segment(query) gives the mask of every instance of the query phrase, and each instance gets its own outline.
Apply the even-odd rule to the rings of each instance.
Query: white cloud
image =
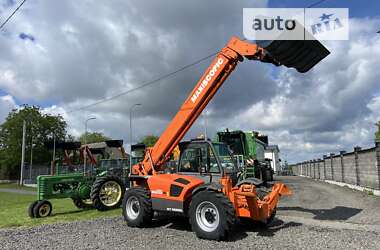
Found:
[[[115,95],[216,51],[224,45],[231,35],[242,35],[242,7],[264,7],[268,1],[201,1],[180,2],[167,0],[155,1],[91,1],[34,1],[24,7],[0,35],[2,56],[0,60],[0,88],[23,103],[32,101],[47,106],[45,112],[60,114],[68,121],[70,133],[77,136],[83,132],[85,119],[91,115],[98,118],[89,125],[89,130],[102,131],[107,135],[129,141],[129,107],[136,102],[144,104],[134,112],[135,141],[148,133],[157,134],[161,133],[207,66],[207,62],[176,75],[152,86],[84,111],[69,113],[69,111],[108,96]],[[291,69],[280,69],[278,77],[273,79],[272,66],[253,62],[242,62],[209,105],[209,134],[226,127],[238,129],[263,131],[268,133],[272,142],[280,145],[280,149],[292,161],[321,156],[325,152],[351,148],[356,145],[371,145],[374,129],[373,123],[379,119],[379,93],[380,36],[375,34],[380,19],[351,19],[351,41],[325,43],[332,53],[309,73],[302,75]],[[188,138],[203,132],[202,119],[188,132]],[[22,32],[33,35],[35,42],[20,40],[17,35]],[[10,110],[4,106],[1,100],[0,110]]]

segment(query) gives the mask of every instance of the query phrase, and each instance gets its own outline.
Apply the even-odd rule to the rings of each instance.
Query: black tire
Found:
[[[93,208],[93,205],[91,201],[91,204],[90,204],[86,202],[82,199],[76,198],[72,198],[72,200],[75,206],[80,209],[89,209]]]
[[[51,203],[47,200],[41,200],[43,201],[38,201],[36,205],[34,206],[33,211],[35,218],[41,218],[50,216],[52,211],[52,207]]]
[[[200,238],[211,240],[216,240],[218,241],[227,239],[229,234],[233,227],[236,223],[237,219],[235,213],[234,207],[228,198],[222,193],[217,192],[210,190],[206,190],[198,192],[194,196],[190,204],[189,213],[189,218],[192,229],[196,234]],[[205,224],[209,223],[214,224],[208,228]],[[202,215],[202,209],[204,212],[204,218]],[[214,212],[216,208],[217,213]]]
[[[123,201],[122,208],[122,213],[125,220],[128,226],[133,227],[137,227],[141,228],[149,225],[153,217],[153,213],[150,192],[143,188],[137,187],[133,187],[126,191]]]
[[[28,210],[28,214],[30,218],[35,218],[34,210],[33,212],[35,205],[40,201],[34,201],[29,205]]]
[[[93,203],[93,207],[100,211],[104,211],[117,208],[121,205],[125,191],[125,185],[123,181],[118,177],[114,176],[104,176],[102,177],[98,177],[93,184],[91,190],[91,192],[90,196]],[[117,195],[117,199],[116,203],[108,204],[104,203],[102,200],[102,196],[101,191],[104,185],[105,185],[110,182],[115,183],[119,186],[120,190],[121,193]]]

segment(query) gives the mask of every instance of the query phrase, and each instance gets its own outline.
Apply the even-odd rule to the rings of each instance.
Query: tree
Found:
[[[378,131],[376,133],[376,140],[379,141],[380,141],[380,121],[376,124],[378,127]]]
[[[144,137],[143,138],[140,143],[142,143],[146,145],[147,147],[151,147],[154,146],[155,142],[156,143],[159,138],[160,137],[158,137],[154,135],[148,135]]]
[[[38,106],[33,106],[23,105],[21,108],[12,110],[8,115],[4,123],[0,125],[0,177],[13,179],[18,177],[19,173],[21,158],[22,136],[23,121],[26,120],[26,138],[25,142],[26,162],[29,161],[29,156],[31,151],[31,147],[33,147],[33,163],[39,164],[51,162],[52,153],[43,144],[50,139],[51,141],[54,133],[56,140],[65,140],[67,124],[62,117],[48,114],[43,114],[41,110]]]
[[[86,136],[86,141],[85,139],[85,133],[84,133],[79,137],[79,141],[83,144],[85,144],[85,141],[88,143],[105,142],[104,141],[112,139],[106,136],[102,133],[98,132],[87,132]]]

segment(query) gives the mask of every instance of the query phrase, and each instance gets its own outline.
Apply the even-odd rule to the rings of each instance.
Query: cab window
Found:
[[[181,156],[179,168],[180,173],[181,172],[199,172],[199,163],[197,158],[198,156],[197,155],[201,154],[201,160],[200,165],[205,169],[201,171],[203,172],[216,173],[220,173],[220,171],[216,157],[212,150],[208,145],[204,145],[199,148],[188,148],[184,150]]]
[[[185,149],[181,156],[179,170],[181,172],[200,172],[198,171],[197,154],[197,150],[199,149],[192,148],[188,148],[186,149]]]

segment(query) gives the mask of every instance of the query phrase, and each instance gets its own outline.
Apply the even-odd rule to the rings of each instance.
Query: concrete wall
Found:
[[[367,149],[363,149],[356,147],[353,152],[345,153],[347,152],[342,151],[337,154],[324,155],[322,159],[317,159],[303,162],[293,165],[293,174],[308,176],[315,179],[326,180],[331,180],[380,190],[380,142],[377,142],[375,147]]]

